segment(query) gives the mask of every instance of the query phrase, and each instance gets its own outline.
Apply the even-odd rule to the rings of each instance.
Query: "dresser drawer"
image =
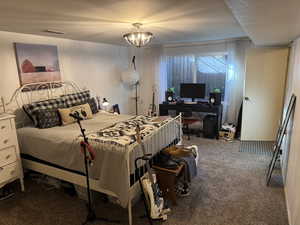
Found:
[[[11,131],[11,123],[10,119],[6,119],[4,120],[0,120],[0,136],[3,136],[1,135],[7,133]]]
[[[0,184],[13,179],[14,178],[18,177],[20,173],[19,174],[19,170],[18,163],[14,163],[1,167],[0,168]]]
[[[9,132],[7,133],[2,133],[0,136],[0,150],[4,148],[6,148],[12,146],[16,144],[15,141],[15,133],[13,132]]]
[[[0,167],[3,166],[10,164],[16,161],[17,160],[15,151],[15,147],[11,147],[7,148],[0,150]]]

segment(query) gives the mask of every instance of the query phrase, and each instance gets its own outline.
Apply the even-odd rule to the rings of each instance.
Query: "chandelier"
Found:
[[[142,47],[146,45],[150,42],[153,37],[153,34],[150,32],[142,32],[140,29],[140,27],[143,25],[140,23],[133,23],[135,24],[131,24],[137,29],[137,31],[125,34],[123,37],[130,45],[133,45],[139,48],[140,47]]]

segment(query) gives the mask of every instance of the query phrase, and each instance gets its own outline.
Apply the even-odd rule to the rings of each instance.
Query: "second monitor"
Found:
[[[195,98],[205,98],[205,92],[206,92],[205,88],[205,84],[203,83],[181,83],[180,88],[180,97],[183,98],[191,98],[193,102]]]

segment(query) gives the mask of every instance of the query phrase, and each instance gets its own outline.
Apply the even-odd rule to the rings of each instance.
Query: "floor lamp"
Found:
[[[84,141],[80,143],[82,150],[83,148],[84,158],[85,172],[88,200],[87,209],[88,211],[86,219],[82,224],[82,225],[86,225],[90,223],[98,222],[102,221],[112,223],[117,223],[121,222],[117,220],[113,220],[102,217],[97,217],[94,208],[92,204],[91,193],[89,177],[89,167],[91,164],[91,160],[95,157],[89,150],[89,154],[87,145],[89,144],[88,139],[85,134],[85,129],[81,127],[81,122],[83,119],[79,113],[79,112],[75,111],[74,113],[70,113],[69,116],[73,118],[77,123],[79,126]],[[85,116],[87,112],[82,112],[82,115]]]
[[[134,84],[135,88],[135,98],[134,96],[135,103],[136,115],[138,115],[138,102],[139,98],[138,95],[138,91],[139,81],[138,81]]]
[[[135,56],[133,56],[132,61],[132,63],[130,67],[122,72],[121,76],[121,80],[122,80],[124,84],[128,85],[128,87],[132,88],[134,85],[135,91],[135,97],[132,98],[135,100],[135,107],[136,115],[138,115],[138,99],[139,101],[138,92],[138,87],[140,83],[139,82],[139,74],[136,69],[135,60]]]

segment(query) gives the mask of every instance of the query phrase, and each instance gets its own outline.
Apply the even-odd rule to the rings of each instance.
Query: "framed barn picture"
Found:
[[[44,82],[61,81],[61,77],[59,63],[57,46],[48,45],[32,44],[18,43],[14,43],[15,50],[18,69],[20,84],[22,86],[26,84],[30,84],[40,82]]]

